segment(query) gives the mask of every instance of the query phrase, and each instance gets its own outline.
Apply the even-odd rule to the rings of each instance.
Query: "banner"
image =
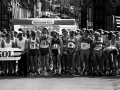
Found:
[[[22,49],[16,48],[0,48],[0,61],[9,61],[16,60],[20,60],[21,57]]]
[[[31,18],[27,19],[13,19],[13,24],[16,25],[75,25],[75,19],[51,19],[37,18]]]

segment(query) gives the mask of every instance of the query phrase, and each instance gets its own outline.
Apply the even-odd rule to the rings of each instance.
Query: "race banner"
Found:
[[[0,61],[9,61],[16,60],[20,60],[21,57],[22,49],[16,48],[0,48]]]
[[[32,18],[28,19],[14,19],[12,20],[14,25],[75,25],[75,19],[46,19],[40,18],[42,19],[38,18],[40,19],[35,18]]]

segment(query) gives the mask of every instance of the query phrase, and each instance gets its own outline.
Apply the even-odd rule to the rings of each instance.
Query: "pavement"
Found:
[[[0,90],[120,90],[120,77],[84,77],[86,76],[82,77],[78,76],[74,77],[70,76],[62,76],[60,77],[56,76],[52,77],[54,76],[37,76],[35,77],[31,76],[27,77],[11,76],[12,77],[8,76],[0,76]]]

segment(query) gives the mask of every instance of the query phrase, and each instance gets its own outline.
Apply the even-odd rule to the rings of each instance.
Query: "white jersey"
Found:
[[[3,48],[12,48],[12,41],[11,39],[9,43],[8,44],[5,40],[5,47]]]
[[[24,38],[20,41],[21,40],[17,39],[17,46],[21,48],[23,52],[25,48],[25,43],[26,39]]]

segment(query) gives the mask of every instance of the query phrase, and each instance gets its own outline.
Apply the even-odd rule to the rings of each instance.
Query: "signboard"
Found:
[[[47,24],[54,24],[54,21],[52,20],[33,20],[32,23],[34,25]]]
[[[21,56],[22,50],[18,48],[0,48],[0,61],[9,61],[16,60],[20,60]]]
[[[51,18],[53,19],[39,18],[32,18],[28,19],[13,19],[13,24],[16,25],[75,25],[75,19],[55,19]]]

